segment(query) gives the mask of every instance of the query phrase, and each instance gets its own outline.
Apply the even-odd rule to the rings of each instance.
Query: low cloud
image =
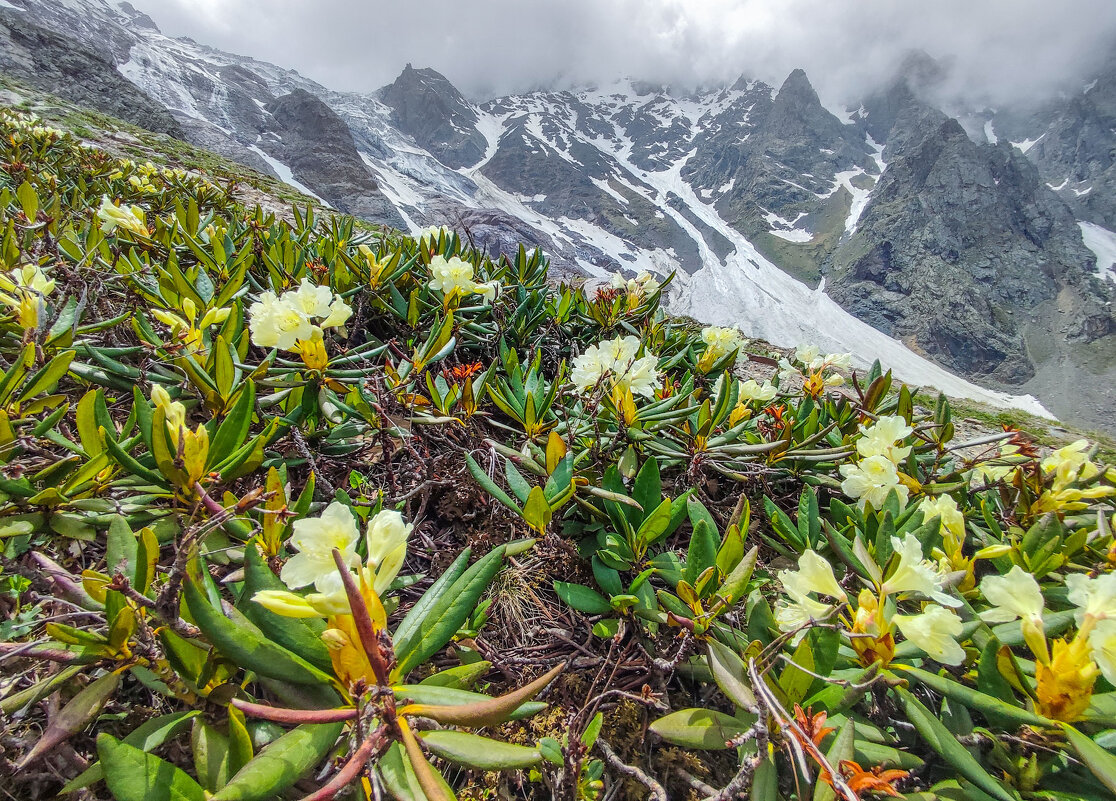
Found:
[[[851,102],[888,79],[905,55],[918,48],[950,66],[945,89],[956,98],[993,105],[1032,100],[1078,85],[1107,59],[1116,43],[1116,4],[1110,0],[938,0],[928,3],[873,0],[497,0],[398,2],[337,0],[131,0],[171,35],[188,35],[205,44],[290,67],[333,89],[367,92],[393,80],[406,63],[436,68],[473,100],[539,88],[568,88],[625,76],[683,87],[729,82],[743,74],[778,85],[793,67],[803,67],[828,103]]]

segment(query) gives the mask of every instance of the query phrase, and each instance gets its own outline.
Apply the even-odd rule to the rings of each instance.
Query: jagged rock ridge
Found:
[[[964,119],[969,135],[938,106],[934,96],[943,68],[923,53],[904,63],[893,84],[849,113],[825,108],[804,72],[796,69],[778,89],[744,77],[729,86],[685,93],[628,80],[575,92],[535,92],[473,105],[436,71],[408,66],[393,83],[372,94],[337,93],[279,67],[166,36],[129,6],[94,0],[14,0],[47,25],[88,43],[145,92],[166,105],[190,140],[290,181],[366,219],[414,229],[435,222],[466,228],[477,244],[495,253],[536,242],[569,271],[601,275],[614,269],[681,273],[673,304],[787,344],[806,338],[891,362],[913,379],[957,384],[914,354],[925,354],[958,373],[1007,387],[1023,384],[1056,401],[1058,413],[1103,423],[1116,404],[1099,387],[1112,385],[1102,357],[1112,340],[1111,291],[1093,272],[1111,226],[1103,141],[1116,74],[1099,76],[1080,101],[1030,114],[976,110]],[[785,278],[786,273],[815,286],[825,274],[827,291],[855,315],[910,346],[883,339],[831,303],[830,296]],[[1050,366],[1091,388],[1069,397],[1049,389]],[[1051,184],[1053,173],[1072,166],[1077,183]],[[984,145],[1011,125],[1013,143]],[[1080,116],[1089,133],[1075,137],[1072,121]]]

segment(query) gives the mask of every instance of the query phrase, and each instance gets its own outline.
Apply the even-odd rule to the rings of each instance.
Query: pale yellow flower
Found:
[[[844,479],[841,486],[845,494],[860,501],[860,507],[870,503],[876,509],[882,508],[888,495],[893,491],[897,493],[901,504],[905,504],[909,496],[909,489],[899,481],[898,473],[894,462],[885,455],[875,455],[860,460],[857,464],[843,464],[839,469]]]
[[[331,588],[327,577],[339,575],[332,553],[335,548],[339,551],[345,564],[354,566],[360,561],[355,551],[360,535],[355,519],[347,506],[335,500],[316,518],[304,518],[294,523],[290,545],[298,551],[282,566],[280,578],[288,587],[297,588],[313,584],[320,591]]]
[[[97,213],[102,232],[110,236],[118,227],[137,235],[148,236],[144,211],[139,206],[123,207],[116,206],[105,194]]]
[[[955,639],[961,634],[963,627],[962,621],[955,613],[935,604],[929,604],[921,614],[907,615],[896,614],[891,618],[906,638],[911,641],[931,657],[942,664],[954,666],[960,665],[964,661],[965,652]]]
[[[738,402],[756,402],[765,403],[773,399],[777,393],[777,388],[769,382],[765,382],[761,385],[753,379],[749,379],[740,383],[738,389]]]
[[[911,450],[911,446],[896,446],[897,442],[902,440],[913,432],[913,428],[900,416],[882,416],[870,427],[861,427],[861,434],[856,443],[858,453],[863,457],[883,455],[896,464],[907,458]]]
[[[812,592],[818,595],[827,595],[843,600],[847,600],[847,594],[837,581],[830,563],[810,548],[799,557],[797,571],[783,570],[776,575],[791,596],[800,597]]]
[[[152,384],[151,400],[158,407],[163,408],[165,421],[173,442],[177,445],[182,432],[187,429],[185,406],[180,402],[172,400],[169,394],[161,384]]]
[[[925,497],[918,507],[923,516],[923,521],[928,521],[937,516],[940,520],[942,526],[960,542],[964,541],[966,535],[964,514],[960,510],[955,500],[949,495],[945,494],[933,497]]]
[[[949,607],[959,607],[962,601],[951,596],[943,590],[944,577],[936,564],[923,558],[922,545],[913,534],[907,533],[901,541],[898,537],[891,537],[894,552],[899,554],[899,563],[891,574],[880,587],[882,594],[916,593]]]

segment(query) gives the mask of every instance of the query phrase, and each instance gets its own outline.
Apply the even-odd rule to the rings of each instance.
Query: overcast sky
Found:
[[[563,88],[625,76],[684,86],[730,81],[742,73],[778,84],[792,68],[802,66],[827,102],[849,101],[881,78],[913,47],[950,62],[952,85],[971,100],[987,98],[993,104],[1049,93],[1078,81],[1101,62],[1116,43],[1116,0],[408,0],[132,0],[168,33],[293,68],[330,88],[367,92],[392,81],[406,63],[436,68],[474,100],[551,85]]]

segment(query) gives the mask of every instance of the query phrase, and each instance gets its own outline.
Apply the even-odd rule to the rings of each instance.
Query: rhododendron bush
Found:
[[[184,169],[121,161],[27,117],[5,112],[0,143],[0,640],[3,785],[8,796],[141,799],[542,798],[858,799],[884,794],[923,799],[1104,799],[1116,792],[1116,475],[1087,440],[1043,450],[1017,429],[959,438],[947,399],[923,406],[880,365],[853,371],[851,357],[808,346],[780,354],[734,330],[670,317],[659,306],[671,276],[623,275],[582,285],[551,283],[542,253],[489,254],[452,227],[429,227],[415,238],[295,207],[288,221],[241,202],[236,184]]]

